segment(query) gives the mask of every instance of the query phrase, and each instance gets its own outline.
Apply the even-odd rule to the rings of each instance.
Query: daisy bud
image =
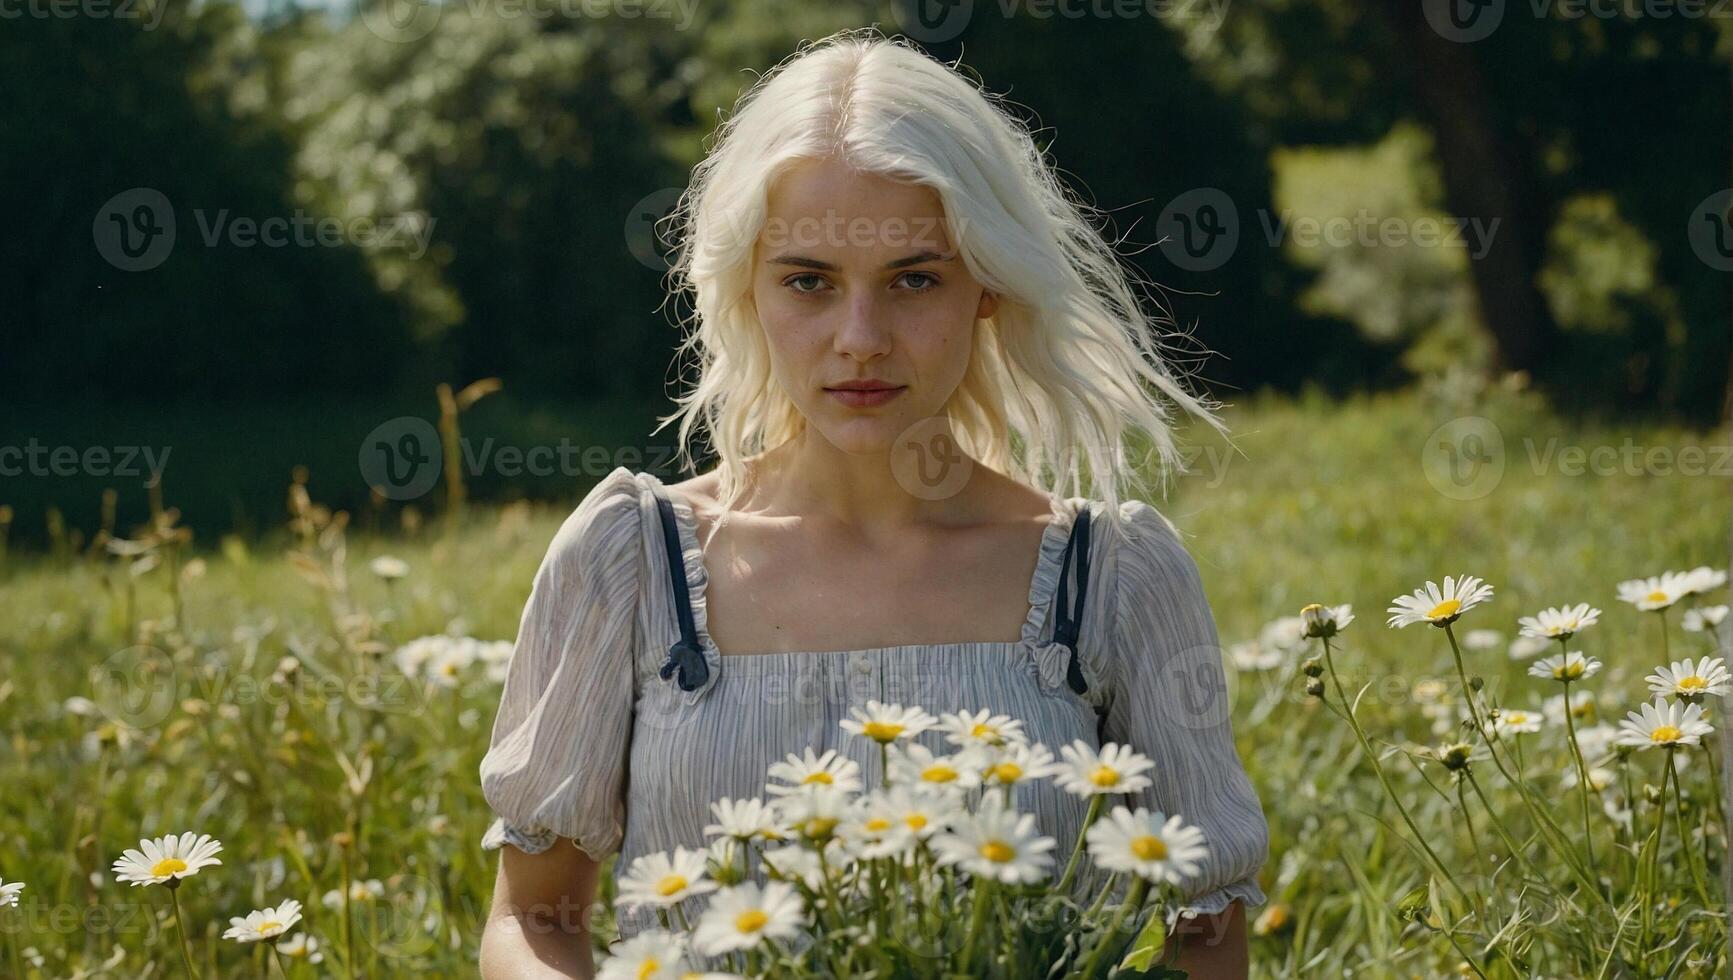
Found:
[[[1438,759],[1445,768],[1453,772],[1468,769],[1472,747],[1466,743],[1454,743],[1438,747],[1436,752]]]
[[[1324,696],[1325,686],[1321,680],[1317,678],[1312,678],[1307,681],[1305,687],[1305,691],[1308,696],[1315,697],[1320,699]]]
[[[1312,657],[1303,662],[1302,669],[1306,677],[1318,678],[1323,672],[1323,666],[1320,660],[1316,657]]]
[[[1469,685],[1473,691],[1478,692],[1482,690],[1484,686],[1484,678],[1480,675],[1476,674],[1470,676]]]
[[[1652,784],[1645,783],[1642,790],[1645,800],[1651,805],[1659,805],[1662,800],[1662,794],[1660,788]]]

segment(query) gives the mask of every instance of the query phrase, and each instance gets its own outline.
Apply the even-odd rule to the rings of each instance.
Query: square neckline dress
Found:
[[[531,854],[551,846],[557,836],[569,836],[595,859],[617,851],[616,877],[638,856],[709,844],[710,802],[765,796],[766,769],[806,749],[832,749],[859,764],[867,788],[881,784],[876,744],[844,732],[839,723],[870,701],[919,705],[932,713],[986,709],[1023,720],[1028,737],[1054,751],[1079,739],[1092,746],[1118,740],[1185,773],[1156,773],[1157,785],[1138,794],[1109,798],[1109,807],[1143,805],[1184,816],[1203,828],[1213,850],[1188,911],[1217,912],[1234,898],[1252,907],[1266,901],[1255,876],[1267,855],[1267,826],[1223,720],[1212,738],[1166,740],[1159,720],[1147,716],[1162,705],[1132,703],[1109,659],[1118,645],[1111,636],[1118,565],[1112,521],[1101,519],[1104,504],[1081,497],[1054,497],[1028,590],[1029,606],[1017,640],[978,640],[886,645],[846,650],[722,654],[707,632],[706,589],[709,580],[691,501],[652,475],[617,467],[584,500],[562,528],[538,572],[481,770],[483,792],[497,816],[481,841],[488,850],[509,843]],[[1046,780],[1016,786],[1012,802],[1068,853],[1087,809],[1087,803]],[[617,910],[621,937],[659,926],[653,909]],[[1072,562],[1074,529],[1087,529],[1095,561]],[[1121,519],[1166,519],[1139,500],[1121,505]],[[1085,865],[1076,889],[1092,896],[1104,878]],[[914,739],[935,752],[954,751],[935,730]],[[1158,789],[1203,782],[1206,793],[1165,794]],[[1171,798],[1182,794],[1197,809],[1219,813],[1188,813]],[[682,617],[678,583],[684,580],[689,617]],[[690,899],[689,916],[701,911],[704,899]],[[1204,796],[1223,806],[1200,808]],[[674,550],[683,576],[674,577]]]

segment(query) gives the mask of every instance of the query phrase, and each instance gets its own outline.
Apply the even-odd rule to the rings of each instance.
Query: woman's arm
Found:
[[[590,980],[594,975],[588,910],[596,894],[600,865],[572,843],[570,838],[561,837],[548,850],[531,856],[512,846],[503,847],[491,906],[481,938],[479,964],[481,980]]]
[[[1178,956],[1170,965],[1188,973],[1189,980],[1246,980],[1249,973],[1249,955],[1244,903],[1235,899],[1222,912],[1212,915],[1199,915],[1192,919],[1181,919],[1168,941],[1164,956]]]

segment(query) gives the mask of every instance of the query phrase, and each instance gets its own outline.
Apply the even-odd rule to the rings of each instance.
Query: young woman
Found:
[[[867,787],[880,782],[877,750],[838,726],[871,699],[947,711],[988,709],[1025,720],[1028,737],[1055,749],[1074,740],[1126,743],[1155,760],[1154,785],[1122,802],[1180,815],[1204,831],[1211,856],[1191,886],[1178,963],[1198,978],[1246,975],[1245,908],[1265,901],[1256,876],[1268,854],[1266,819],[1234,748],[1217,631],[1193,560],[1163,515],[1120,489],[1142,486],[1127,443],[1143,438],[1163,473],[1178,461],[1168,419],[1174,406],[1221,425],[1164,362],[1157,333],[1119,259],[1064,190],[1025,129],[957,71],[901,44],[857,31],[814,44],[757,83],[725,126],[682,202],[677,279],[696,311],[689,341],[700,369],[673,416],[685,446],[702,430],[720,461],[709,473],[674,485],[619,467],[592,489],[557,534],[533,584],[480,779],[497,817],[482,846],[504,848],[481,960],[485,977],[588,976],[587,913],[596,893],[599,861],[704,845],[712,800],[760,796],[768,767],[792,753],[833,748],[858,764]],[[1085,804],[1045,784],[1019,788],[1016,804],[1067,847],[1083,821]],[[655,919],[621,913],[624,935]]]

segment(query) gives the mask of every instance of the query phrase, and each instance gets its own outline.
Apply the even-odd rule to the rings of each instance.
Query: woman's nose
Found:
[[[865,361],[888,352],[891,345],[892,336],[886,310],[870,289],[851,296],[842,313],[842,319],[837,328],[834,345],[837,352],[856,359]]]

